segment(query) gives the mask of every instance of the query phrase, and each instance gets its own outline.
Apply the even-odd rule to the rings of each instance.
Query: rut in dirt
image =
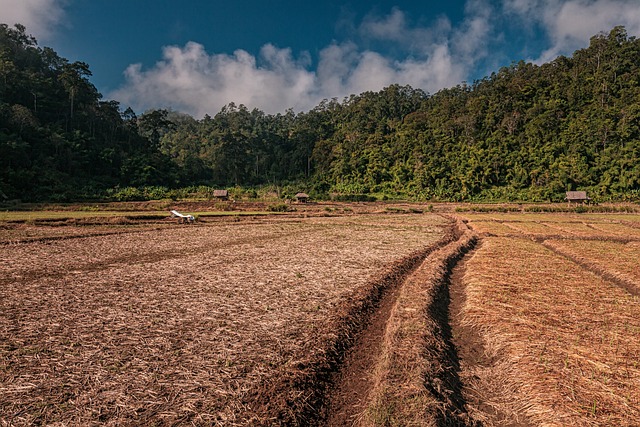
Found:
[[[452,293],[451,288],[455,287],[458,291],[461,287],[463,271],[460,267],[461,261],[473,255],[474,249],[449,261],[433,302],[428,309],[428,316],[437,321],[438,327],[435,331],[434,342],[440,343],[438,351],[433,352],[435,368],[425,380],[425,386],[441,405],[440,409],[436,414],[436,421],[439,426],[482,426],[470,417],[467,411],[467,403],[463,390],[463,385],[460,375],[461,368],[460,353],[466,354],[479,351],[478,346],[479,342],[473,338],[473,334],[465,336],[465,339],[454,342],[454,335],[461,336],[459,327],[454,331],[453,325],[459,326],[457,322],[452,322],[453,318],[459,315],[459,311],[462,306],[463,291]]]
[[[479,331],[463,321],[463,310],[466,300],[466,286],[463,279],[467,269],[467,262],[480,247],[481,243],[452,266],[446,278],[447,293],[448,313],[447,319],[452,356],[454,372],[450,375],[452,387],[452,396],[450,410],[442,413],[438,425],[446,426],[451,425],[495,427],[527,427],[535,425],[526,420],[521,414],[514,416],[515,410],[511,410],[508,393],[501,389],[500,384],[491,381],[492,376],[478,376],[476,372],[492,372],[498,361],[498,356],[489,354],[486,350]],[[451,423],[451,419],[457,419],[460,423]],[[499,374],[492,377],[498,378]]]
[[[375,355],[380,353],[386,323],[401,285],[426,258],[429,254],[459,238],[459,234],[452,221],[443,238],[432,245],[395,262],[384,273],[356,291],[342,306],[337,308],[338,316],[335,337],[326,342],[326,348],[307,363],[281,376],[275,381],[266,384],[249,397],[254,425],[286,425],[297,426],[334,425],[347,426],[352,424],[371,386],[371,380],[368,375],[377,359]]]
[[[336,384],[331,392],[326,425],[334,427],[353,425],[365,408],[370,390],[373,386],[375,379],[372,374],[376,364],[381,356],[383,349],[383,340],[387,323],[392,309],[399,292],[400,286],[397,286],[384,295],[377,309],[373,314],[365,330],[361,332],[354,347],[348,352],[336,380]]]
[[[478,380],[474,374],[479,371],[490,372],[495,366],[497,360],[486,352],[479,332],[462,321],[462,310],[467,296],[463,279],[466,269],[466,262],[473,256],[479,244],[474,236],[464,243],[458,238],[450,242],[443,251],[449,254],[444,256],[433,253],[434,259],[440,259],[441,273],[432,284],[433,298],[425,307],[424,315],[433,320],[425,344],[425,369],[422,373],[424,392],[431,395],[433,404],[424,410],[423,417],[416,425],[426,425],[472,427],[523,427],[533,425],[521,417],[513,417],[509,407],[509,394],[490,381]],[[393,313],[392,309],[407,282],[403,282],[384,297],[368,325],[346,357],[335,386],[329,394],[330,401],[325,425],[331,426],[374,425],[393,425],[378,421],[371,424],[371,419],[365,415],[371,398],[370,393],[376,382],[375,369],[384,351],[386,328]],[[396,422],[402,422],[403,418],[396,418]]]
[[[405,276],[403,280],[393,286],[384,293],[375,311],[371,314],[365,327],[359,334],[352,348],[346,353],[345,358],[339,370],[335,375],[334,384],[328,395],[327,409],[325,414],[327,426],[347,426],[356,425],[361,418],[367,406],[371,391],[376,381],[374,373],[384,350],[384,340],[388,322],[401,290],[406,279],[419,267],[418,263]],[[448,347],[446,353],[443,357],[443,363],[448,364],[452,361],[457,368],[457,359],[451,339],[451,329],[448,325],[447,313],[445,311],[441,330],[444,334]],[[427,251],[422,258],[421,262],[437,250],[448,245],[457,245],[463,232],[452,222],[449,237]],[[457,386],[453,398],[456,407],[464,408],[464,402],[461,398],[460,386]],[[448,307],[448,300],[437,303],[438,307]],[[457,376],[451,381],[447,378],[447,383],[459,383]],[[458,371],[455,367],[446,371],[454,374]],[[440,318],[440,314],[429,313]],[[443,296],[448,298],[448,293],[444,292]]]
[[[416,378],[421,382],[425,394],[431,394],[436,403],[424,411],[424,422],[416,425],[461,426],[481,426],[482,424],[470,417],[461,372],[460,350],[457,345],[476,347],[477,342],[466,341],[456,342],[452,309],[457,310],[458,302],[451,300],[449,289],[458,276],[453,275],[457,264],[479,241],[461,221],[452,221],[446,236],[436,244],[397,263],[384,278],[355,300],[341,324],[345,326],[325,354],[328,358],[316,361],[260,391],[253,401],[257,403],[256,412],[264,422],[258,425],[303,425],[348,426],[367,424],[365,417],[375,384],[380,378],[374,377],[385,347],[386,333],[397,302],[407,283],[427,260],[432,260],[426,270],[434,269],[436,279],[425,286],[432,287],[433,299],[425,300],[422,313],[436,324],[434,330],[424,332],[433,335],[426,341],[432,344],[423,350],[428,358],[426,370]]]

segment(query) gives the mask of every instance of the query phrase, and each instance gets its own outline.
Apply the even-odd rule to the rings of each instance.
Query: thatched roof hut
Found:
[[[578,203],[583,203],[587,202],[587,203],[592,199],[587,196],[587,195],[586,191],[567,191],[566,194],[566,199],[569,203],[573,202]]]
[[[213,195],[213,197],[218,199],[227,200],[228,198],[228,190],[224,189],[226,190],[214,190]]]
[[[295,196],[296,201],[300,203],[306,203],[310,197],[305,193],[299,192],[301,193],[297,193]]]

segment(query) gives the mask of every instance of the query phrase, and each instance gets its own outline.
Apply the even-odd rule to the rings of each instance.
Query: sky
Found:
[[[0,22],[10,25],[21,22],[37,39],[40,46],[49,46],[69,60],[87,62],[93,74],[91,80],[105,98],[119,101],[123,109],[131,107],[139,113],[154,108],[166,108],[187,113],[199,118],[207,114],[213,116],[231,101],[272,114],[284,112],[290,108],[297,112],[311,110],[324,99],[343,98],[366,91],[378,91],[392,84],[410,85],[430,93],[466,82],[471,83],[520,60],[541,64],[588,46],[591,36],[610,31],[615,25],[625,25],[629,36],[640,36],[640,0],[333,0],[308,2],[297,0],[91,0],[0,0]]]

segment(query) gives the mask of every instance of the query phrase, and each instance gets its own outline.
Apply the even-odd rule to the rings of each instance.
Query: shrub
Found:
[[[136,187],[126,187],[122,188],[116,187],[117,188],[107,190],[107,194],[108,198],[117,201],[140,201],[144,200],[144,194]]]
[[[372,202],[377,201],[376,197],[365,194],[337,194],[332,198],[336,201],[347,202]]]
[[[288,205],[284,203],[278,203],[280,204],[275,204],[267,206],[267,211],[272,212],[287,212],[295,210],[293,209]]]

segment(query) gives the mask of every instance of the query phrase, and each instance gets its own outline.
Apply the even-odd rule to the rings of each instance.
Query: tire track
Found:
[[[459,238],[458,231],[451,220],[444,236],[437,242],[393,263],[387,270],[354,292],[338,311],[337,320],[330,327],[335,337],[326,342],[322,349],[318,349],[310,362],[280,377],[273,383],[267,384],[251,396],[247,405],[252,408],[254,425],[311,425],[346,426],[352,424],[366,399],[372,383],[368,375],[377,359],[375,355],[379,353],[387,319],[399,288],[406,279],[424,260],[429,254]]]
[[[450,305],[449,288],[451,273],[457,262],[477,244],[477,237],[460,221],[452,224],[452,238],[429,251],[419,266],[394,289],[387,294],[346,360],[336,384],[331,392],[326,426],[372,425],[428,425],[429,420],[437,425],[455,425],[474,426],[478,425],[468,416],[459,374],[460,368],[456,347],[453,340],[449,309]],[[414,407],[420,398],[425,403],[420,410],[407,414],[406,408]]]

